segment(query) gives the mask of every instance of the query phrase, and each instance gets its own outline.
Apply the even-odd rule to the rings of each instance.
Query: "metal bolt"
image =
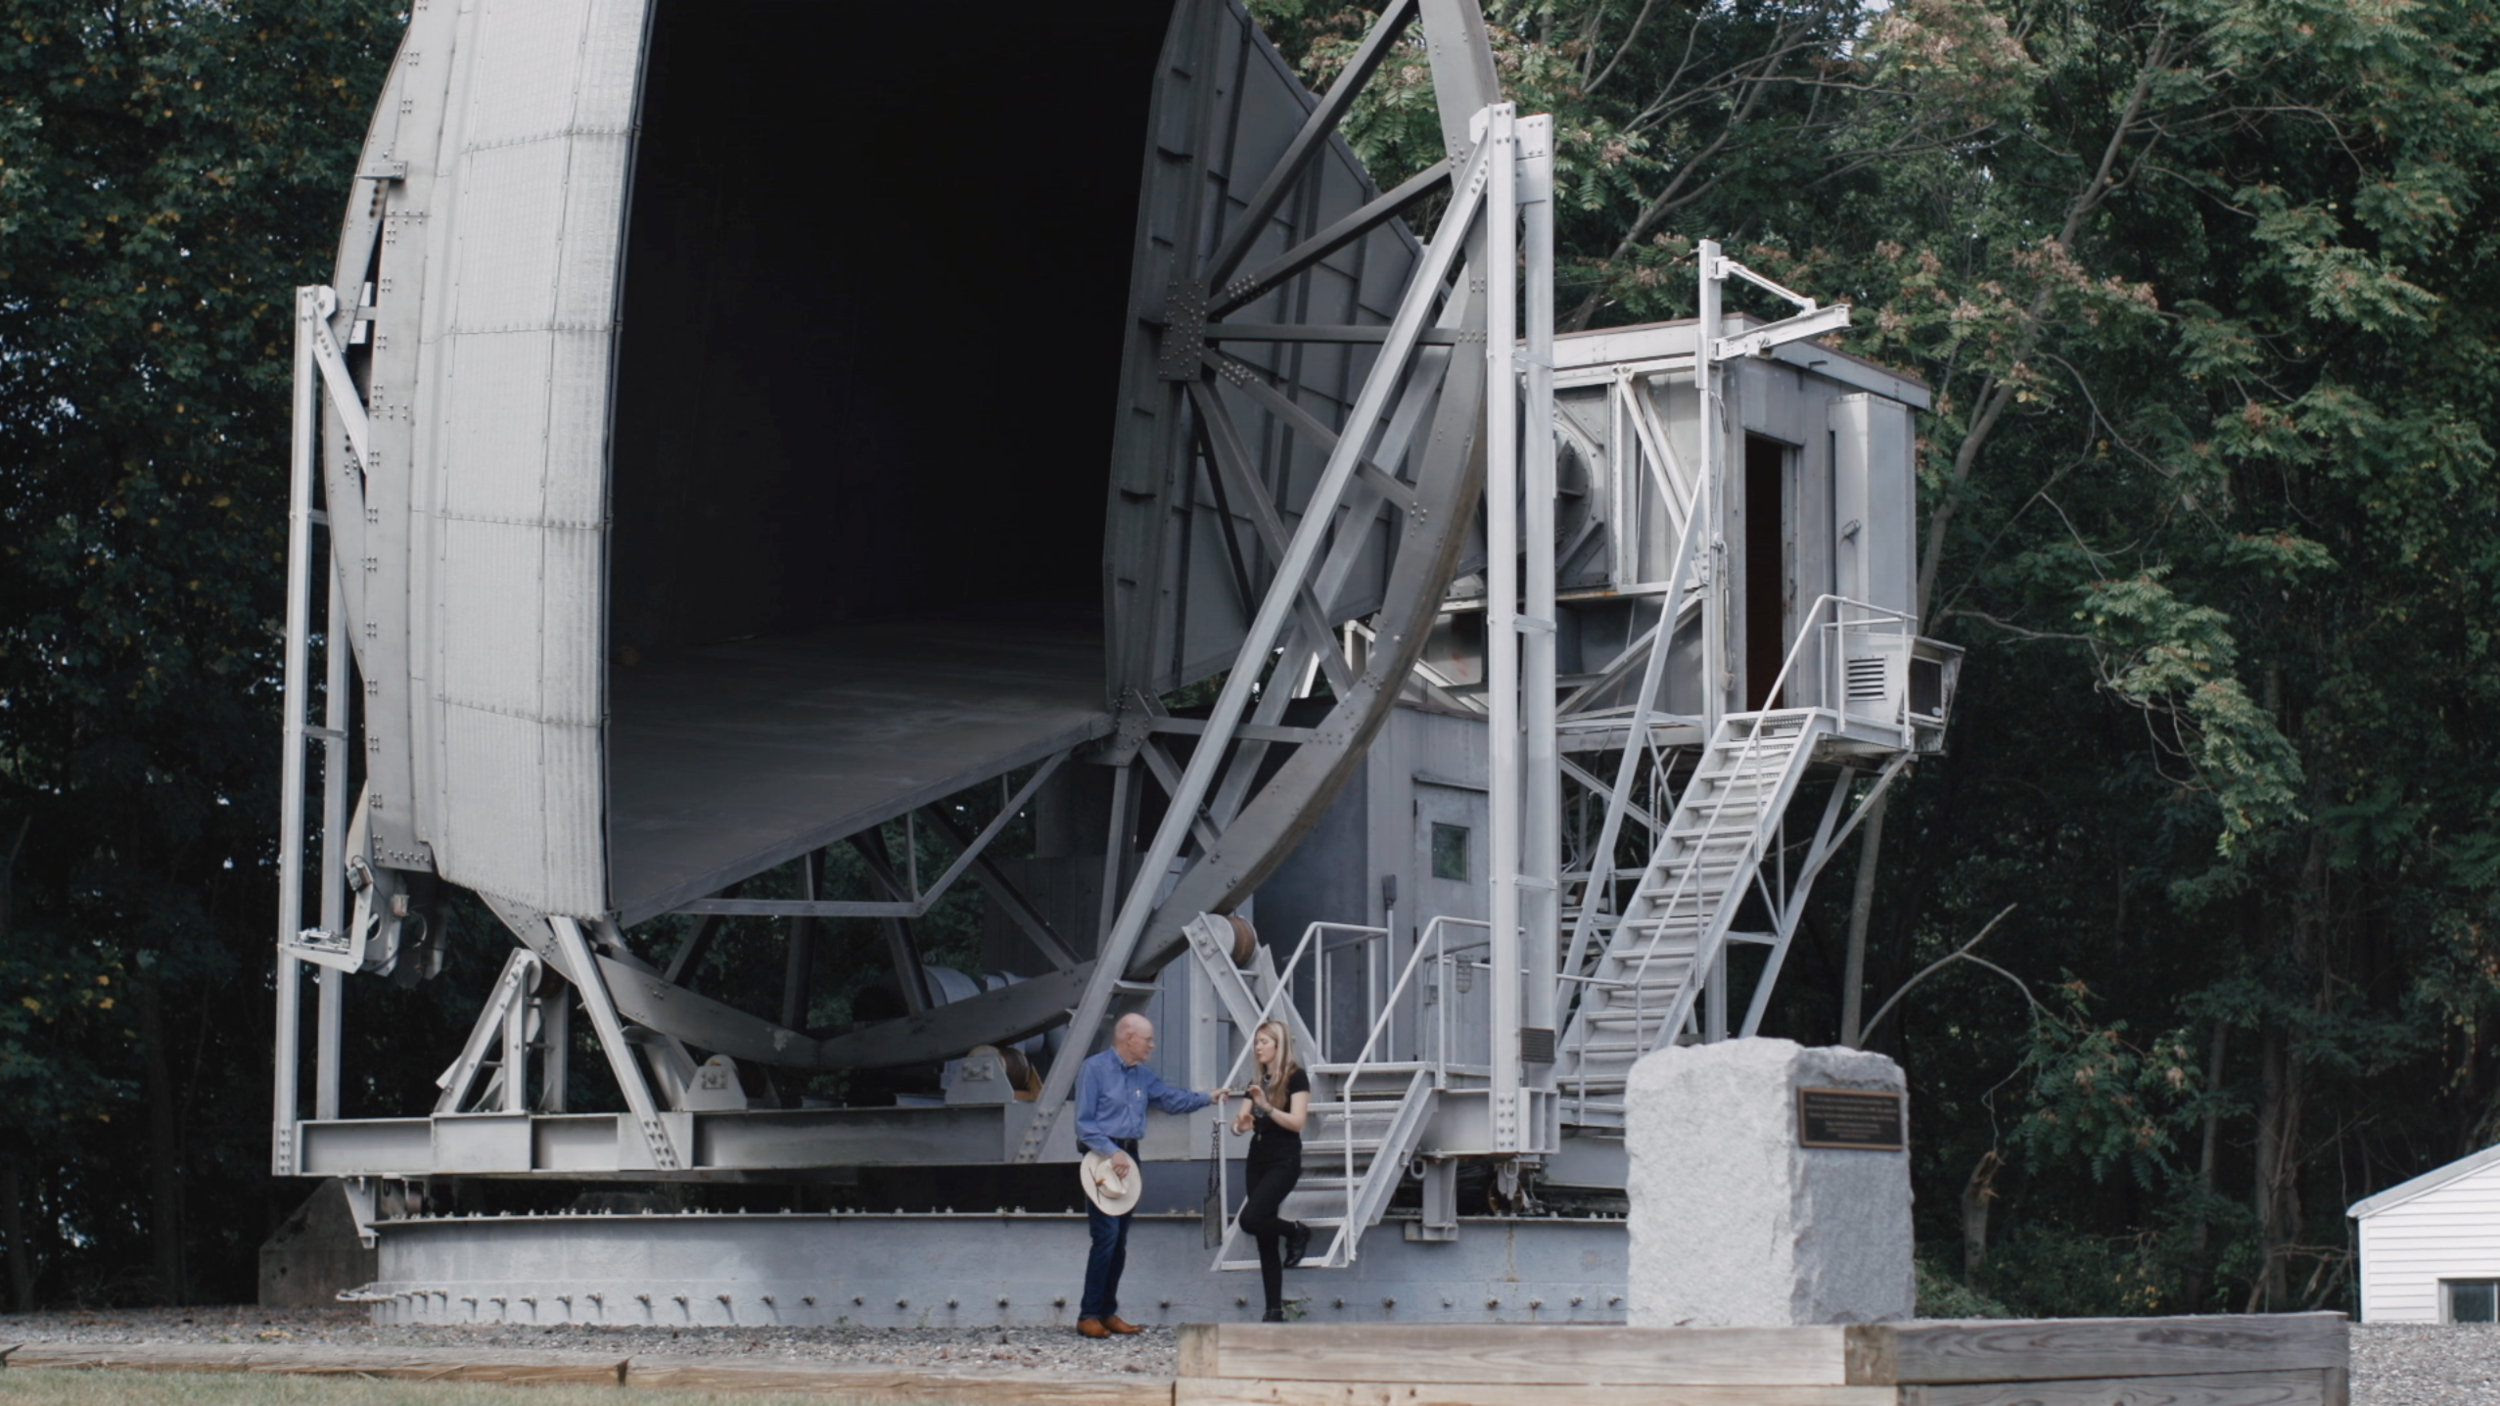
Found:
[[[1169,1310],[1172,1302],[1168,1299],[1159,1300],[1159,1308],[1165,1310]]]
[[[1054,1298],[1053,1302],[1053,1306],[1059,1308],[1065,1308],[1067,1301],[1064,1296]]]
[[[772,1306],[776,1305],[776,1300],[775,1296],[769,1294],[761,1295],[761,1302],[768,1306]]]
[[[1453,1300],[1449,1298],[1445,1297],[1441,1300],[1442,1307],[1446,1309],[1453,1306]]]
[[[1236,1297],[1236,1306],[1246,1306],[1246,1297]]]
[[[1580,1306],[1583,1302],[1583,1296],[1575,1295],[1570,1300],[1570,1305],[1574,1307]]]
[[[1487,1309],[1498,1309],[1501,1301],[1497,1298],[1489,1298],[1485,1305]]]
[[[864,1306],[864,1296],[855,1296],[853,1301],[855,1306]]]
[[[647,1306],[652,1302],[652,1296],[648,1293],[639,1293],[634,1296],[637,1301]]]
[[[1541,1309],[1543,1305],[1543,1299],[1532,1299],[1528,1306],[1532,1311]]]
[[[1333,1308],[1342,1309],[1345,1307],[1345,1300],[1341,1297],[1333,1299]]]
[[[908,1307],[908,1299],[898,1298],[896,1301],[896,1308],[901,1309]]]
[[[817,1301],[815,1296],[809,1295],[802,1298],[803,1305],[813,1307]]]
[[[1607,1300],[1608,1306],[1612,1307],[1621,1303],[1621,1296],[1617,1295],[1610,1295]]]
[[[1386,1310],[1395,1308],[1397,1300],[1393,1297],[1384,1297],[1382,1301],[1382,1307]]]

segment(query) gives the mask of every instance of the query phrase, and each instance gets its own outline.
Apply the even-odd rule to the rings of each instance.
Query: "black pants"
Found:
[[[1298,1154],[1283,1159],[1250,1163],[1246,1165],[1247,1193],[1238,1219],[1239,1225],[1256,1239],[1267,1310],[1281,1312],[1283,1304],[1283,1240],[1296,1224],[1280,1216],[1281,1204],[1299,1180],[1301,1165]]]

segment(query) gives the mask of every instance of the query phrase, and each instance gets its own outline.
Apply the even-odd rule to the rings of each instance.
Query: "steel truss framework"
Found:
[[[918,1062],[1066,1022],[1089,1031],[1181,949],[1182,918],[1235,905],[1297,840],[1352,770],[1405,683],[1483,483],[1487,374],[1510,380],[1516,294],[1507,276],[1490,295],[1481,268],[1515,266],[1519,134],[1498,90],[1474,0],[1405,0],[1392,6],[1240,206],[1197,194],[1233,178],[1240,119],[1222,100],[1227,62],[1275,61],[1243,12],[1222,0],[1188,0],[1172,26],[1155,130],[1194,124],[1175,170],[1151,163],[1143,220],[1178,209],[1177,261],[1135,300],[1148,355],[1129,355],[1132,396],[1156,402],[1151,440],[1125,438],[1117,453],[1156,478],[1151,540],[1111,551],[1153,581],[1213,522],[1244,617],[1215,709],[1204,722],[1163,716],[1146,659],[1194,639],[1186,610],[1113,611],[1115,827],[1131,823],[1148,772],[1167,796],[1166,815],[1089,961],[1042,919],[982,852],[997,830],[955,840],[959,858],[935,884],[917,892],[874,851],[873,831],[851,837],[890,891],[882,902],[742,899],[732,887],[678,906],[703,918],[756,913],[792,920],[791,971],[803,972],[811,922],[837,916],[886,918],[909,1013],[900,1021],[822,1041],[795,1029],[804,984],[789,992],[779,1023],[738,1011],[681,984],[710,931],[704,922],[664,969],[635,957],[610,915],[555,913],[482,892],[540,963],[576,989],[639,1131],[618,1152],[630,1169],[685,1169],[692,1139],[680,1090],[688,1043],[737,1059],[807,1069]],[[390,492],[376,445],[380,387],[362,384],[342,347],[394,304],[385,277],[381,313],[314,288],[300,294],[289,626],[276,1165],[285,1172],[319,1169],[298,1144],[298,971],[307,963],[322,970],[314,1122],[335,1124],[341,976],[417,958],[424,912],[403,869],[427,857],[407,841],[380,866],[363,858],[386,843],[355,827],[343,834],[350,654],[339,641],[372,620],[339,590],[358,574],[334,558],[324,628],[329,716],[318,729],[304,722],[316,526],[329,527],[334,552],[359,550],[313,502],[322,422],[335,432],[327,499],[352,503]],[[1336,130],[1373,72],[1418,24],[1432,59],[1450,157],[1400,187],[1315,223],[1305,188],[1346,159]],[[924,988],[906,925],[968,870],[1017,921],[1052,968],[1045,976],[940,1006]],[[1414,255],[1384,323],[1313,321],[1308,287],[1341,253],[1400,230],[1399,216],[1434,194],[1447,198],[1439,237]],[[1321,417],[1276,362],[1294,345],[1357,350],[1366,364],[1352,402]],[[534,1017],[519,1012],[517,968],[469,1046],[501,1049],[496,1102],[521,1100]],[[321,921],[302,920],[306,743],[322,739]],[[375,173],[372,209],[347,232],[342,268],[390,240],[386,196],[418,177],[404,160]],[[1325,679],[1334,704],[1315,726],[1282,725],[1291,687],[1257,688],[1267,674]],[[1040,1157],[1076,1061],[1059,1061],[1012,1154]],[[1289,494],[1279,478],[1278,435],[1323,458],[1315,483]],[[1338,643],[1350,600],[1377,641],[1358,670]],[[379,815],[392,757],[375,713],[367,792]],[[467,1054],[445,1079],[454,1107],[477,1067]],[[1500,422],[1505,456],[1517,417],[1504,394]],[[367,651],[355,673],[391,666],[386,652]],[[1027,796],[1070,752],[1044,757]],[[368,504],[361,527],[394,515]],[[1165,742],[1188,736],[1185,760]]]
[[[748,897],[737,882],[670,908],[696,920],[664,963],[636,955],[613,911],[570,914],[487,896],[525,947],[511,954],[430,1118],[338,1119],[343,976],[434,963],[420,881],[373,859],[383,841],[348,818],[351,572],[324,558],[315,488],[325,414],[338,441],[327,501],[374,460],[375,408],[343,351],[364,310],[325,288],[299,289],[290,537],[274,1165],[281,1174],[697,1177],[784,1172],[847,1162],[1031,1162],[1067,1154],[1066,1109],[1085,1042],[1190,946],[1189,921],[1239,905],[1313,827],[1401,696],[1482,712],[1489,746],[1489,899],[1481,963],[1492,980],[1486,1064],[1432,1113],[1407,1109],[1402,1136],[1446,1175],[1450,1157],[1555,1158],[1571,1128],[1595,1126],[1587,1030],[1613,991],[1640,987],[1658,952],[1627,932],[1676,844],[1677,808],[1693,801],[1691,757],[1731,738],[1740,762],[1762,749],[1766,713],[1738,710],[1728,684],[1724,368],[1847,324],[1847,308],[1822,308],[1702,246],[1700,320],[1634,359],[1559,364],[1552,326],[1551,126],[1501,103],[1473,0],[1395,0],[1254,184],[1240,180],[1223,76],[1265,53],[1245,13],[1222,0],[1185,0],[1167,40],[1141,233],[1106,571],[1114,706],[1102,730],[964,779],[1018,783],[987,827],[965,834],[942,805],[908,804],[845,836],[884,895],[865,900],[820,894],[821,855],[801,856],[799,898]],[[1810,839],[1790,844],[1783,819],[1796,771],[1738,859],[1734,895],[1716,894],[1665,1006],[1629,1017],[1642,1047],[1757,1030],[1815,875],[1934,733],[1839,703],[1855,629],[1915,630],[1897,614],[1826,596],[1799,633],[1780,683],[1825,716],[1799,759],[1840,763]],[[1655,620],[1585,676],[1558,675],[1557,381],[1608,380],[1616,489],[1650,480],[1675,544],[1663,578],[1618,581],[1618,595],[1655,604]],[[926,1110],[748,1108],[733,1062],[820,1071],[945,1060],[1064,1024],[1073,1034],[1033,1100]],[[1101,912],[1094,933],[1061,933],[989,853],[1010,819],[1071,764],[1114,768]],[[1418,24],[1431,55],[1449,156],[1393,189],[1325,213],[1313,194],[1357,94]],[[930,989],[911,925],[961,882],[979,883],[1047,969],[1031,979],[950,1001]],[[905,1015],[820,1039],[804,1030],[815,928],[836,917],[881,920]],[[688,986],[723,917],[786,920],[789,975],[776,1019],[738,1009]],[[1422,661],[1483,499],[1483,687],[1459,690]],[[562,1106],[571,1001],[576,998],[628,1107],[622,1118]],[[1315,316],[1313,291],[1352,249],[1403,265],[1377,321],[1343,301]],[[1699,389],[1698,462],[1686,464],[1635,383],[1681,378]],[[1719,289],[1731,276],[1760,284],[1802,310],[1768,326],[1722,321]],[[1686,716],[1662,706],[1672,642],[1698,631],[1702,707]],[[301,1116],[302,966],[319,971],[312,1118]],[[955,856],[924,883],[914,844],[898,866],[881,825],[936,833]],[[1161,695],[1213,667],[1223,678],[1207,717],[1172,717]],[[1743,1017],[1730,1022],[1729,943],[1764,949]],[[1341,395],[1319,394],[1298,355],[1339,352]],[[1142,855],[1125,853],[1151,784],[1165,806]],[[1441,204],[1433,237],[1416,246],[1398,220],[1431,197]],[[305,922],[305,841],[317,833],[318,923]],[[323,722],[306,717],[314,638],[323,644]],[[1744,887],[1760,894],[1766,931],[1731,930]],[[319,826],[310,817],[313,743],[319,742]],[[330,583],[320,630],[312,619],[315,574]]]

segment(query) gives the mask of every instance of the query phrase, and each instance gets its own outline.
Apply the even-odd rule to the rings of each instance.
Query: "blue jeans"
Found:
[[[1080,1313],[1081,1318],[1106,1319],[1116,1313],[1118,1286],[1125,1264],[1130,1217],[1105,1215],[1089,1198],[1086,1203],[1090,1236],[1090,1249]],[[1134,1143],[1123,1141],[1120,1146],[1134,1158],[1136,1154]]]

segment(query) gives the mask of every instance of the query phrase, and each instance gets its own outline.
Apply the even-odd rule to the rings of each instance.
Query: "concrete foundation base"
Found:
[[[486,1322],[701,1326],[1075,1326],[1089,1239],[1082,1214],[817,1214],[583,1215],[420,1218],[382,1224],[380,1276],[355,1296],[383,1323]],[[1455,1241],[1410,1242],[1395,1218],[1368,1232],[1350,1269],[1289,1271],[1286,1292],[1312,1322],[1622,1323],[1628,1260],[1622,1219],[1464,1219]],[[1119,1312],[1141,1325],[1255,1319],[1263,1306],[1256,1272],[1212,1272],[1197,1216],[1138,1214],[1132,1228]]]
[[[363,1246],[340,1179],[325,1179],[262,1245],[260,1252],[258,1303],[264,1307],[335,1307],[338,1293],[371,1280],[378,1272],[378,1250]]]

